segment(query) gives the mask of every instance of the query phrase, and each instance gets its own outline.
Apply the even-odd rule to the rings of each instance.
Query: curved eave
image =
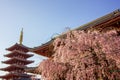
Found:
[[[41,55],[47,57],[51,57],[47,54],[49,53],[49,48],[47,44],[46,46],[42,46],[38,48],[33,50],[32,52],[37,53],[35,54]]]
[[[20,66],[16,64],[13,64],[5,68],[1,68],[0,70],[7,71],[14,71],[16,69],[23,69],[27,67],[25,66]]]
[[[15,62],[13,61],[16,61],[21,62],[26,64],[26,65],[34,62],[35,61],[21,59],[19,58],[14,57],[14,58],[6,60],[7,61],[2,61],[2,63],[9,64],[14,64]]]
[[[32,57],[34,55],[32,54],[28,54],[24,52],[16,50],[15,50],[10,53],[3,56],[11,58],[15,55],[19,55],[18,54],[22,55],[26,58]]]
[[[0,77],[1,78],[6,79],[10,79],[14,77],[30,77],[30,75],[17,73],[11,73],[1,76]]]
[[[28,52],[30,48],[23,45],[24,44],[19,44],[17,43],[12,46],[8,48],[6,48],[6,50],[11,51],[12,51],[19,47],[20,48],[26,51],[27,52]]]
[[[50,41],[40,46],[34,48],[30,50],[30,51],[35,53],[39,55],[41,55],[47,57],[51,57],[51,56],[53,53],[53,43],[52,45],[53,40]]]
[[[116,30],[119,29],[120,32],[120,15],[110,20],[106,21],[107,22],[102,23],[95,26],[94,26],[85,30],[90,30],[91,29],[91,30],[94,29],[94,30],[97,30],[101,32],[106,32],[106,31],[109,31],[109,29],[107,29],[111,27],[111,28]],[[117,26],[114,26],[114,25],[117,25]],[[113,27],[112,27],[113,26]]]
[[[91,27],[95,27],[94,28],[96,27],[97,29],[97,26],[103,24],[104,25],[106,25],[102,23],[105,23],[116,18],[120,16],[120,9],[118,9],[106,15],[96,19],[90,22],[79,27],[73,30],[85,30]]]
[[[15,74],[10,73],[2,76],[0,76],[0,78],[5,79],[9,79],[13,77],[19,77],[19,76]]]

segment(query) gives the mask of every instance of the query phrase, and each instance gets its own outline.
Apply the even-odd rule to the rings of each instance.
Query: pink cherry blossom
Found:
[[[54,52],[55,52],[52,59],[48,59],[40,63],[40,64],[37,70],[36,71],[41,74],[44,79],[45,80],[120,80],[120,37],[116,31],[115,30],[104,33],[96,32],[98,31],[90,32],[86,32],[78,30],[76,31],[71,31],[69,32],[63,37],[56,38],[53,43],[54,47]]]

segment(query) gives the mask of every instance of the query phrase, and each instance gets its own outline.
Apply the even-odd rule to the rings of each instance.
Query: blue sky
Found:
[[[0,61],[6,60],[7,59],[3,57],[3,55],[9,53],[9,52],[4,49],[7,48],[19,41],[19,37],[21,29],[23,28],[24,30],[24,37],[23,44],[29,47],[35,47],[40,45],[50,40],[52,36],[56,34],[60,34],[65,31],[66,26],[67,27],[71,27],[69,28],[73,29],[88,22],[100,17],[113,11],[119,8],[120,8],[120,0],[0,0],[0,55]],[[39,64],[39,63],[43,58],[43,57],[35,55],[33,58],[30,59],[35,60],[35,63],[30,65],[35,66]],[[0,68],[5,66],[4,64],[0,63]],[[0,73],[4,73],[2,72],[0,72]]]

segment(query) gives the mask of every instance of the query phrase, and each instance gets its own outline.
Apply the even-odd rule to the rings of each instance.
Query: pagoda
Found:
[[[26,59],[33,56],[33,54],[27,54],[27,51],[28,53],[30,48],[27,47],[22,44],[23,38],[23,29],[22,29],[20,37],[19,43],[14,44],[14,45],[6,49],[6,50],[10,51],[10,53],[3,56],[10,58],[8,60],[4,61],[1,62],[9,65],[9,66],[5,68],[1,68],[0,70],[6,71],[9,72],[5,75],[1,76],[0,77],[1,78],[4,80],[30,80],[30,78],[31,76],[26,73],[25,70],[27,67],[28,69],[27,65],[34,62],[35,61],[28,60]]]

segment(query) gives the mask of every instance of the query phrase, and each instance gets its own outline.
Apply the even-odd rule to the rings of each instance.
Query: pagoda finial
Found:
[[[19,44],[22,44],[23,40],[23,27],[20,34]]]

